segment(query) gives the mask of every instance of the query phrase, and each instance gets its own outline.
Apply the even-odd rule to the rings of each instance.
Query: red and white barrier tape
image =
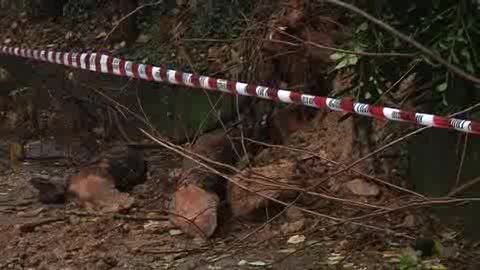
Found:
[[[152,81],[163,82],[191,87],[223,92],[236,95],[253,96],[285,103],[293,103],[321,109],[326,108],[336,111],[349,112],[379,119],[411,123],[439,128],[454,129],[463,132],[480,134],[480,122],[451,118],[447,118],[430,114],[411,112],[388,107],[374,106],[345,99],[339,99],[302,94],[297,92],[249,84],[187,73],[168,69],[164,66],[154,66],[146,64],[140,64],[103,54],[91,53],[68,53],[7,47],[0,47],[0,53],[22,57],[91,71]]]

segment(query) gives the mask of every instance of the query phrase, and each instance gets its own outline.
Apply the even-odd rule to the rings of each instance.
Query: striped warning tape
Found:
[[[447,118],[430,114],[411,112],[388,107],[374,106],[367,104],[354,102],[348,99],[339,99],[317,96],[291,91],[249,84],[204,76],[167,69],[164,65],[154,66],[147,64],[140,64],[103,54],[93,53],[69,53],[8,47],[0,47],[0,53],[22,57],[91,71],[147,80],[187,86],[194,88],[200,88],[237,95],[252,96],[285,103],[292,103],[321,109],[326,108],[336,111],[349,112],[385,120],[414,123],[425,126],[456,130],[469,133],[480,134],[480,122],[451,118]]]

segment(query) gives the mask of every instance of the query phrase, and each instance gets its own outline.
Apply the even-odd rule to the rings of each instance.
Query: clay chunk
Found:
[[[199,238],[210,238],[216,229],[218,224],[217,217],[219,199],[217,195],[206,191],[195,185],[191,184],[182,187],[175,192],[172,202],[170,220],[174,225],[179,227],[183,232],[192,237]]]

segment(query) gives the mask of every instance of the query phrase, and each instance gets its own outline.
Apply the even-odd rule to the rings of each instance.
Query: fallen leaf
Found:
[[[335,265],[339,263],[340,261],[344,259],[344,256],[340,255],[342,254],[335,253],[331,253],[329,257],[327,259],[327,264],[331,265]]]
[[[107,33],[104,31],[103,31],[98,34],[96,34],[98,35],[94,38],[99,39],[106,37]]]
[[[276,251],[279,253],[292,253],[296,251],[296,249],[292,249],[294,248],[290,249],[283,249]]]
[[[362,31],[366,31],[368,28],[368,23],[365,22],[363,23],[357,28],[357,32]]]
[[[240,266],[246,265],[248,262],[245,260],[240,260],[237,265]]]
[[[345,56],[345,54],[344,53],[340,53],[336,52],[337,53],[334,53],[330,55],[330,59],[335,61],[339,60]]]
[[[295,235],[291,237],[290,237],[287,242],[287,243],[292,244],[298,244],[304,242],[306,238],[304,235]]]
[[[436,89],[438,92],[442,92],[446,90],[447,90],[448,86],[448,84],[449,83],[445,82],[441,84],[436,87]]]
[[[171,236],[175,236],[183,234],[183,232],[181,230],[173,229],[169,231],[169,233]]]
[[[260,261],[252,261],[254,262],[249,262],[248,265],[255,266],[266,266],[267,264],[266,262]]]

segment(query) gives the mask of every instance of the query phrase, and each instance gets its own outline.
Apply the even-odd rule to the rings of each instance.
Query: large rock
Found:
[[[88,210],[98,212],[117,212],[131,207],[133,203],[133,198],[126,193],[122,193],[116,189],[113,177],[108,172],[105,167],[93,166],[91,167],[83,168],[79,173],[71,177],[67,189],[69,194],[74,195],[78,202]]]
[[[219,130],[201,135],[196,141],[189,149],[191,151],[197,154],[208,158],[214,161],[221,162],[229,164],[233,164],[235,162],[236,158],[231,142],[225,134],[224,130]],[[183,161],[182,166],[183,170],[196,170],[193,168],[199,168],[199,165],[194,161],[186,157]]]
[[[254,212],[257,209],[265,205],[268,200],[266,197],[277,199],[285,197],[290,197],[296,193],[285,189],[280,189],[275,185],[292,186],[292,177],[295,171],[295,167],[294,163],[286,160],[279,160],[270,165],[255,168],[254,167],[249,175],[244,178],[255,180],[246,182],[240,175],[236,175],[231,178],[235,181],[238,181],[244,188],[230,182],[228,184],[228,193],[227,195],[233,217],[238,217],[247,216]],[[258,175],[264,176],[262,180]]]
[[[214,233],[218,223],[217,217],[219,200],[218,196],[216,194],[208,192],[193,184],[189,184],[182,187],[175,192],[172,202],[170,220],[174,225],[178,227],[187,234],[193,237],[204,238],[204,239],[210,237]]]
[[[41,176],[37,176],[30,179],[29,182],[38,192],[38,198],[40,202],[47,204],[51,204],[64,203],[65,201],[65,197],[67,182],[65,178],[57,177]]]

